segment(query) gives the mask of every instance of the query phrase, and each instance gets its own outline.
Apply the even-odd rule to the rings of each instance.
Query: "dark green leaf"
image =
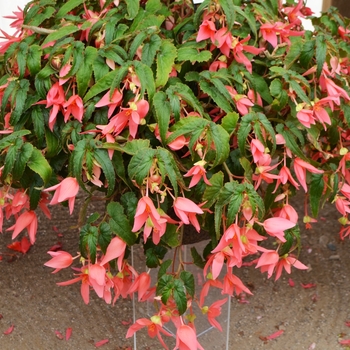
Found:
[[[84,97],[84,101],[85,103],[92,98],[102,92],[108,90],[111,86],[114,79],[118,72],[118,69],[115,70],[110,72],[104,76],[99,80],[92,86]]]
[[[210,208],[215,202],[216,201],[221,189],[223,186],[223,181],[224,177],[223,173],[220,171],[216,173],[210,178],[210,184],[211,182],[212,186],[206,186],[203,196],[203,201],[205,201],[205,207]]]
[[[174,277],[170,275],[165,274],[164,273],[158,281],[157,285],[156,294],[157,296],[161,295],[163,304],[166,304],[170,296],[171,296],[174,282]]]
[[[251,83],[253,88],[255,92],[259,93],[264,100],[268,103],[271,104],[272,102],[272,98],[269,92],[269,89],[267,84],[264,78],[258,74],[254,72],[251,75],[249,72],[245,71],[244,73]]]
[[[138,14],[140,1],[138,0],[128,0],[126,1],[128,14],[127,19],[131,20],[135,18],[137,14]]]
[[[172,265],[172,260],[170,259],[168,260],[166,260],[162,262],[158,271],[157,279],[159,280],[162,276],[166,274],[167,269]]]
[[[22,79],[19,84],[19,88],[15,97],[16,102],[14,111],[11,114],[10,121],[11,125],[16,125],[20,120],[22,116],[24,110],[27,97],[29,89],[29,81],[25,79]]]
[[[85,94],[88,88],[91,78],[92,78],[93,64],[97,56],[97,49],[91,46],[89,46],[85,48],[84,60],[81,66],[77,72],[76,77],[79,96],[83,97]]]
[[[109,223],[112,231],[123,240],[130,246],[134,244],[137,238],[136,234],[131,231],[132,229],[128,219],[125,214],[123,206],[117,202],[110,202],[107,207],[107,212],[111,218]]]
[[[194,277],[192,273],[188,271],[182,271],[180,274],[180,278],[183,282],[187,292],[192,298],[194,298],[195,290],[195,282]]]
[[[106,253],[107,248],[112,238],[112,232],[110,227],[107,222],[102,222],[99,226],[98,244],[100,247],[103,253]]]
[[[150,67],[153,65],[155,57],[157,52],[160,48],[162,41],[160,37],[155,34],[150,37],[149,41],[144,44],[142,51],[142,57],[141,61],[145,64]]]
[[[148,96],[148,100],[151,104],[156,90],[155,85],[154,77],[151,68],[147,66],[141,62],[137,61],[133,61],[133,62],[135,69],[136,74],[140,81],[141,85],[141,96],[143,96],[145,92],[145,90],[147,90]]]
[[[178,310],[180,315],[184,314],[187,309],[187,300],[186,295],[184,289],[184,284],[181,280],[177,279],[174,279],[173,284],[174,282],[173,296]]]
[[[86,225],[81,228],[80,235],[80,251],[83,257],[87,258],[85,259],[90,259],[90,261],[94,261],[96,260],[96,256],[98,237],[98,228],[94,226],[88,225]]]
[[[14,144],[9,147],[7,151],[6,158],[5,157],[4,165],[1,176],[5,180],[9,174],[11,174],[12,171],[15,164],[18,153],[23,143],[22,139],[18,138],[17,138]]]
[[[107,196],[109,196],[113,193],[115,185],[115,179],[116,181],[114,169],[112,162],[109,157],[107,151],[102,149],[95,149],[94,152],[94,157],[97,162],[101,167],[106,178],[108,185]]]
[[[171,113],[170,104],[165,93],[162,91],[158,91],[154,96],[153,100],[153,104],[156,114],[156,115],[159,131],[160,136],[163,144],[167,143],[166,142],[166,134],[167,134],[170,122],[170,117]]]
[[[72,24],[68,24],[68,25],[60,27],[60,29],[56,30],[56,31],[48,35],[42,44],[42,47],[46,44],[52,41],[56,41],[67,36],[76,32],[80,29],[76,26]]]
[[[211,51],[205,50],[198,50],[197,48],[191,47],[180,47],[178,50],[177,60],[178,62],[189,61],[193,64],[196,62],[205,62],[209,61],[212,55]]]
[[[130,225],[133,225],[138,201],[134,192],[125,192],[121,197],[120,202],[123,206],[127,217],[129,220]]]
[[[150,169],[154,162],[155,150],[147,148],[147,149],[141,150],[134,155],[130,161],[128,168],[129,177],[132,179],[135,179],[138,185],[141,185],[146,177],[148,176]]]
[[[31,134],[32,133],[28,130],[19,130],[21,131],[16,131],[4,137],[0,140],[0,150],[2,150],[10,146],[15,142],[16,142],[16,139],[20,139],[24,136]]]
[[[319,209],[324,187],[324,183],[323,174],[315,174],[313,173],[311,177],[310,190],[310,205],[313,217],[317,217],[318,215]]]
[[[56,15],[58,17],[56,18],[61,18],[68,14],[68,12],[72,11],[72,10],[80,5],[85,1],[83,0],[69,0],[62,6],[60,8]]]
[[[225,117],[222,119],[221,123],[222,127],[226,130],[228,134],[232,135],[236,128],[238,120],[239,120],[239,114],[235,112],[229,112],[231,113],[227,113]]]
[[[227,113],[233,112],[233,109],[231,105],[230,101],[232,101],[232,98],[229,99],[220,92],[215,85],[213,85],[206,81],[202,80],[200,82],[200,87],[202,91],[209,95],[214,101],[217,105],[217,106],[223,110]],[[227,89],[226,91],[229,96]]]
[[[205,261],[200,255],[196,249],[195,247],[191,247],[191,253],[193,260],[194,264],[202,269],[204,268],[206,262]]]
[[[320,77],[322,71],[323,65],[326,59],[327,51],[327,41],[325,40],[325,36],[322,34],[318,34],[316,37],[316,55],[317,73],[317,77]]]
[[[27,142],[23,144],[18,153],[17,158],[12,171],[13,179],[15,180],[19,180],[22,178],[26,165],[30,158],[32,154],[34,147],[29,143]],[[6,162],[5,160],[5,164],[6,166]]]
[[[162,40],[161,47],[160,45],[160,50],[157,55],[157,61],[156,59],[157,64],[156,87],[165,86],[168,80],[170,74],[173,68],[176,56],[177,56],[177,52],[176,48],[172,42],[168,40]]]
[[[40,46],[35,44],[30,46],[29,47],[27,55],[27,66],[29,71],[32,76],[34,76],[40,71],[41,67],[41,60],[42,50]]]

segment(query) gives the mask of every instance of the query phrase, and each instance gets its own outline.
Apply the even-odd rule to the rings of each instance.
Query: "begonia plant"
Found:
[[[0,197],[0,231],[4,222],[14,217],[14,224],[6,229],[15,240],[19,234],[29,235],[30,245],[41,239],[36,215],[40,210],[49,218],[56,205],[67,204],[69,213],[79,211],[79,255],[75,257],[63,250],[48,251],[52,258],[45,265],[58,271],[74,264],[74,278],[58,285],[80,283],[82,299],[88,304],[91,290],[110,304],[137,293],[139,301],[154,300],[159,304],[156,313],[149,318],[138,319],[127,331],[127,338],[146,326],[151,337],[157,336],[166,349],[163,337],[172,336],[164,327],[170,321],[177,328],[176,349],[204,349],[197,340],[192,305],[197,304],[210,323],[221,330],[221,326],[216,320],[227,297],[251,292],[235,274],[242,265],[252,265],[276,279],[285,271],[308,268],[298,259],[300,240],[299,221],[309,227],[326,201],[334,203],[340,214],[340,239],[350,236],[350,151],[350,60],[350,22],[333,8],[319,18],[313,18],[314,30],[303,30],[302,19],[313,15],[303,0],[206,0],[194,6],[190,0],[32,0],[21,10],[14,12],[13,36],[2,31],[0,46],[0,151],[1,180]],[[189,241],[204,238],[209,242],[203,252],[191,247],[191,260],[185,261],[180,248]],[[139,271],[130,263],[129,254],[134,245],[143,246],[146,267]],[[184,267],[191,263],[203,268],[205,281],[200,289],[196,290],[193,275]],[[300,220],[289,198],[300,192],[305,193],[305,213]],[[85,208],[97,193],[103,206],[99,212],[87,217]],[[206,297],[210,289],[216,289],[224,295],[212,305],[207,304]],[[158,268],[157,282],[152,281],[149,271]],[[177,259],[165,259],[166,252],[173,255]],[[84,198],[76,201],[78,193]]]

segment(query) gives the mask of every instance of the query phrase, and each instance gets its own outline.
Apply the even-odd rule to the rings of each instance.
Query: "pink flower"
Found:
[[[214,23],[213,22],[208,20],[204,20],[200,26],[196,40],[198,42],[210,38],[213,43],[215,41],[214,36],[216,32],[216,28]]]
[[[244,286],[243,282],[236,276],[231,272],[233,271],[228,271],[228,272],[224,277],[222,294],[227,294],[233,296],[235,292],[237,296],[243,292],[244,292],[248,294],[253,295],[252,294],[248,288]]]
[[[203,314],[207,314],[208,320],[211,325],[216,328],[220,331],[222,332],[222,328],[218,321],[215,318],[221,315],[221,306],[225,304],[226,303],[228,299],[226,297],[225,299],[219,300],[215,302],[210,306],[206,306],[202,307],[202,312]]]
[[[120,106],[122,101],[123,96],[118,89],[115,89],[111,97],[110,94],[111,94],[110,90],[107,92],[95,106],[95,107],[99,107],[108,106],[108,117],[109,119],[112,115],[116,107]]]
[[[299,189],[299,185],[292,176],[290,171],[288,167],[286,166],[282,166],[281,170],[280,168],[279,178],[277,179],[276,186],[274,192],[275,192],[281,183],[284,184],[285,184],[289,181],[296,189]]]
[[[60,183],[54,186],[48,188],[43,191],[46,192],[56,190],[55,194],[51,200],[50,205],[55,205],[64,201],[68,200],[68,201],[70,213],[71,215],[74,209],[75,198],[79,190],[79,185],[76,179],[72,177],[67,177]]]
[[[306,177],[306,170],[313,173],[320,174],[324,173],[324,171],[316,168],[310,164],[304,161],[297,157],[294,161],[294,169],[296,176],[299,181],[299,182],[304,189],[305,192],[307,192]]]
[[[262,157],[263,156],[265,151],[265,147],[261,142],[260,140],[256,139],[252,139],[251,143],[250,144],[251,148],[251,152],[253,156],[254,163],[258,163],[258,162]]]
[[[126,338],[129,338],[133,336],[135,332],[145,327],[147,327],[148,335],[153,339],[156,335],[165,349],[168,349],[161,336],[161,333],[168,336],[172,337],[172,334],[167,332],[162,328],[162,324],[161,317],[157,315],[151,317],[151,319],[142,318],[137,320],[136,321],[133,325],[129,327],[128,332],[127,330]]]
[[[62,78],[64,77],[68,74],[71,69],[72,65],[70,63],[66,63],[60,70],[59,75],[59,85],[62,85],[70,79],[71,78]]]
[[[72,263],[73,262],[73,258],[70,253],[63,251],[48,251],[47,253],[51,255],[52,259],[45,263],[44,265],[50,267],[55,268],[55,270],[51,273],[56,273],[62,269],[65,268],[69,267]]]
[[[188,325],[183,324],[178,327],[176,334],[176,344],[174,350],[178,349],[181,350],[198,350],[196,349],[204,350],[204,348],[198,343],[197,338],[195,330]]]
[[[266,272],[268,273],[268,277],[269,279],[272,275],[277,264],[279,260],[279,256],[277,252],[272,250],[265,250],[260,257],[256,266],[256,268],[261,268],[261,272]]]
[[[120,272],[121,270],[125,252],[126,248],[126,244],[122,239],[117,236],[113,238],[112,239],[107,248],[106,253],[101,262],[100,263],[101,266],[105,265],[105,264],[114,259],[118,259],[118,268]]]
[[[137,291],[138,291],[138,301],[142,301],[142,299],[146,294],[148,290],[150,287],[151,282],[151,278],[149,274],[145,272],[143,272],[137,277],[128,291],[128,294],[132,294]]]
[[[217,31],[214,36],[214,40],[212,40],[213,44],[218,48],[219,48],[222,53],[227,57],[231,56],[230,55],[230,50],[232,46],[233,37],[230,31],[228,31],[226,27],[223,27]]]
[[[156,225],[161,229],[160,225],[158,223],[161,217],[150,198],[146,196],[143,196],[139,201],[136,210],[134,221],[134,225],[132,229],[132,232],[136,232],[140,230],[141,228],[146,222],[149,218],[153,225]]]
[[[206,176],[206,171],[204,167],[204,165],[207,163],[203,160],[196,162],[192,168],[183,176],[186,177],[192,176],[191,183],[190,181],[189,188],[190,188],[194,186],[203,178],[204,182],[209,186],[211,186],[211,184],[208,180]]]
[[[33,245],[35,242],[36,235],[38,226],[38,222],[36,214],[34,211],[26,211],[20,215],[16,220],[16,222],[13,226],[9,227],[6,231],[12,231],[13,229],[12,240],[16,238],[21,231],[26,228],[28,232],[31,244]]]
[[[281,242],[286,242],[286,239],[284,237],[284,231],[293,227],[297,224],[296,223],[281,217],[275,217],[267,219],[263,222],[263,226],[266,232],[271,236],[278,238]]]
[[[310,128],[311,126],[316,124],[315,122],[314,113],[312,110],[308,109],[302,109],[296,113],[298,114],[296,115],[300,123],[304,125],[305,127]]]
[[[308,267],[292,256],[291,256],[287,254],[280,258],[276,268],[276,275],[275,280],[277,280],[280,278],[283,268],[284,268],[289,275],[291,272],[291,268],[292,266],[298,269],[305,270],[309,269],[308,268]]]
[[[254,103],[244,95],[238,94],[237,91],[230,86],[226,86],[226,88],[230,94],[234,101],[236,105],[236,107],[238,111],[241,115],[244,115],[249,113],[249,107],[255,106],[254,105]]]
[[[185,224],[190,224],[190,223],[195,227],[198,232],[200,231],[200,227],[198,221],[196,217],[196,214],[202,214],[204,213],[202,209],[200,207],[190,200],[184,197],[179,197],[175,199],[174,204],[174,209],[175,213],[181,221]]]
[[[84,113],[84,109],[83,102],[80,96],[78,95],[72,95],[69,99],[68,101],[63,104],[64,112],[64,120],[66,123],[69,119],[71,115],[72,116],[81,123]]]

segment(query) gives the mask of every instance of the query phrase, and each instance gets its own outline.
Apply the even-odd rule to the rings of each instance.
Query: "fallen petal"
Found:
[[[316,284],[312,283],[305,284],[301,283],[301,285],[304,289],[308,289],[316,287]]]
[[[266,340],[271,340],[276,338],[280,336],[284,333],[284,330],[280,330],[266,337]]]
[[[66,335],[65,338],[67,342],[70,338],[72,333],[72,327],[71,329],[70,327],[66,329]]]
[[[97,347],[100,347],[104,345],[109,342],[109,339],[105,339],[100,341],[99,341],[94,344],[96,348]]]
[[[294,287],[295,285],[295,283],[290,277],[288,281],[290,287]]]
[[[8,329],[3,332],[4,335],[8,335],[12,333],[14,329],[15,326],[13,325],[11,325]]]
[[[64,338],[64,337],[61,332],[60,332],[56,330],[55,333],[57,338],[61,340],[65,339]]]

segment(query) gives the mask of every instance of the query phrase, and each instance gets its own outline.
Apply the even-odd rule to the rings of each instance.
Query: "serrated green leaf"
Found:
[[[209,61],[212,56],[211,52],[207,50],[198,50],[197,48],[189,47],[181,47],[178,49],[177,60],[179,62],[189,61],[193,64],[196,62],[205,62]]]
[[[41,177],[45,184],[49,182],[51,178],[52,170],[52,169],[48,162],[44,156],[41,151],[36,148],[34,148],[30,158],[28,162],[27,161],[27,166]]]
[[[176,48],[172,42],[168,40],[162,40],[161,46],[159,51],[157,55],[157,66],[156,83],[156,87],[165,86],[169,78],[169,74],[170,74],[173,68],[175,60],[177,56],[177,52]]]
[[[34,76],[40,71],[41,67],[41,60],[42,50],[40,46],[35,44],[30,46],[29,46],[27,54],[27,66],[29,71],[32,76]]]
[[[48,129],[46,127],[45,131],[46,151],[45,156],[47,159],[51,158],[55,156],[60,152],[61,148],[61,146],[59,138],[52,132]]]
[[[167,269],[172,265],[172,260],[170,259],[168,260],[166,260],[162,262],[158,271],[157,279],[159,280],[162,276],[166,274]]]
[[[58,17],[56,18],[61,18],[68,14],[68,12],[72,11],[75,8],[80,5],[85,1],[83,0],[69,0],[62,6],[60,8],[56,15]]]
[[[193,259],[193,263],[197,266],[203,269],[205,265],[206,262],[205,261],[198,252],[195,247],[191,247],[191,254]]]
[[[150,169],[154,162],[155,150],[147,148],[149,149],[141,150],[134,155],[130,161],[128,168],[128,171],[130,179],[135,179],[138,185],[141,185],[146,177],[148,176]]]
[[[98,220],[100,217],[102,215],[96,212],[92,214],[86,219],[86,223],[89,224],[91,224]]]
[[[265,115],[262,113],[257,113],[258,118],[261,124],[267,132],[268,135],[269,133],[270,139],[272,142],[272,148],[271,152],[273,155],[276,149],[276,138],[275,131],[272,125]]]
[[[6,156],[4,163],[4,165],[1,176],[4,179],[6,179],[8,175],[12,173],[13,168],[15,164],[18,153],[23,143],[23,139],[17,138],[14,143],[9,147],[7,151]]]
[[[22,145],[22,146],[19,151],[12,171],[13,179],[15,180],[19,180],[22,178],[26,165],[30,158],[32,154],[34,148],[32,144],[31,144],[27,142]],[[5,164],[6,166],[6,162],[5,160]]]
[[[125,214],[123,206],[117,202],[110,202],[107,207],[107,212],[111,218],[109,222],[112,231],[123,240],[130,246],[135,243],[137,238],[136,234],[131,231],[132,229],[128,219]]]
[[[141,95],[142,97],[147,89],[148,99],[151,106],[152,104],[153,97],[154,95],[156,90],[154,78],[151,68],[141,62],[137,61],[133,61],[134,66],[135,68],[135,72],[140,81],[141,85]]]
[[[310,100],[305,93],[301,86],[300,82],[295,81],[292,77],[291,79],[288,79],[288,81],[292,90],[294,90],[300,99],[308,104],[311,104]]]
[[[161,241],[163,244],[172,248],[179,247],[181,244],[181,235],[179,234],[178,227],[177,225],[170,224],[168,223],[166,227],[166,230],[164,234],[161,238]]]
[[[107,248],[112,238],[112,232],[110,227],[108,223],[104,222],[102,222],[99,226],[98,232],[99,230],[98,239],[98,244],[101,249],[103,253],[106,253]]]
[[[19,78],[21,78],[23,77],[25,73],[27,60],[28,52],[28,45],[26,42],[22,42],[19,44],[19,48],[17,54],[17,61],[19,73]]]
[[[128,57],[131,61],[134,57],[138,48],[141,46],[146,39],[148,35],[149,34],[145,31],[142,31],[136,35],[133,41],[130,46],[128,56]]]
[[[20,139],[24,136],[31,134],[32,133],[28,130],[19,130],[21,131],[16,131],[0,139],[0,150],[2,150],[10,146],[17,141],[16,140],[16,139]]]
[[[72,24],[68,24],[68,25],[60,27],[58,30],[48,35],[42,44],[42,47],[46,44],[52,41],[56,41],[62,38],[70,35],[80,30],[79,27],[76,26]]]
[[[223,181],[224,177],[223,173],[220,171],[216,173],[210,178],[210,182],[212,186],[206,186],[203,196],[203,201],[207,203],[205,203],[205,207],[210,208],[215,202],[218,196],[223,185]]]
[[[249,198],[253,213],[255,213],[256,209],[258,210],[258,219],[261,220],[264,218],[265,213],[265,209],[264,202],[262,198],[256,191],[252,185],[248,183],[243,184],[245,185],[246,192]]]
[[[138,13],[139,11],[139,7],[140,1],[138,0],[128,0],[126,1],[127,7],[128,16],[126,18],[130,20],[134,19]]]
[[[122,145],[120,145],[117,143],[103,143],[102,148],[106,149],[115,150],[131,155],[135,155],[138,151],[149,148],[150,146],[150,140],[146,139],[134,139],[130,141],[129,141]]]
[[[253,170],[251,166],[251,164],[247,158],[244,157],[238,158],[241,165],[244,170],[244,177],[249,181],[251,181],[252,180]]]
[[[183,282],[187,292],[192,298],[194,298],[195,290],[195,281],[194,277],[192,273],[188,271],[182,271],[180,274],[180,278]]]
[[[233,112],[233,109],[230,103],[231,97],[230,99],[230,100],[222,94],[217,88],[216,86],[211,84],[207,81],[201,80],[200,83],[200,87],[202,91],[210,96],[214,101],[217,105],[217,106],[223,110],[227,113]]]
[[[184,284],[181,280],[177,279],[174,279],[173,284],[174,282],[173,295],[174,299],[178,310],[180,315],[184,314],[187,309],[187,300],[186,295],[184,289]]]
[[[232,28],[234,24],[235,20],[235,16],[236,12],[234,4],[232,0],[220,0],[220,5],[222,8],[226,18],[226,23],[227,29],[229,32]]]
[[[252,121],[257,118],[255,118],[255,114],[250,113],[242,117],[238,131],[237,135],[239,148],[242,155],[246,155],[246,144],[248,137],[248,136],[252,129]]]
[[[151,248],[146,249],[146,266],[150,268],[155,268],[159,266],[167,251],[167,249],[165,247],[161,246],[154,246]]]
[[[327,51],[327,42],[324,35],[322,34],[320,34],[316,36],[316,55],[317,73],[317,77],[320,77],[322,71],[323,65],[326,59]]]
[[[272,98],[269,92],[269,88],[264,78],[258,74],[254,72],[251,74],[247,71],[244,72],[244,73],[251,83],[253,88],[255,92],[259,93],[262,98],[269,104],[271,104],[273,99]]]
[[[254,14],[247,5],[245,8],[246,11],[242,10],[239,6],[234,6],[235,11],[245,18],[247,20],[248,24],[251,29],[253,33],[255,38],[257,38],[257,34],[256,21]]]
[[[94,157],[97,162],[101,167],[106,178],[108,186],[107,189],[107,196],[109,196],[113,193],[115,186],[115,181],[116,181],[114,169],[112,162],[109,157],[107,151],[102,149],[95,149],[94,152]]]
[[[283,89],[283,87],[282,82],[278,79],[277,78],[273,80],[272,81],[269,88],[270,90],[271,95],[275,97],[279,97]]]
[[[178,195],[178,182],[184,186],[183,178],[175,161],[172,154],[167,149],[158,148],[155,154],[160,171],[161,172],[163,181],[165,176],[167,176],[171,182],[175,197],[179,196]]]
[[[83,257],[92,261],[96,261],[96,256],[98,237],[98,228],[94,226],[88,225],[86,225],[81,228],[80,235],[80,251]]]
[[[153,101],[153,105],[156,113],[155,113],[158,125],[160,137],[162,141],[163,144],[167,143],[166,142],[166,134],[167,134],[170,122],[170,117],[171,113],[170,104],[165,93],[162,91],[158,91],[154,96]]]
[[[120,199],[120,203],[123,205],[125,212],[130,224],[133,225],[135,215],[138,202],[137,198],[134,192],[127,192],[122,195]]]
[[[104,75],[101,79],[100,79],[92,86],[84,97],[84,103],[85,103],[92,98],[100,93],[109,89],[110,89],[111,85],[119,70],[120,69],[116,69]]]
[[[153,65],[155,57],[157,52],[160,48],[162,41],[160,37],[156,34],[153,34],[149,39],[149,41],[145,43],[142,49],[142,56],[141,61],[145,64],[150,67]]]
[[[18,124],[22,116],[24,110],[27,97],[29,89],[29,81],[25,79],[22,79],[19,83],[18,91],[17,92],[15,96],[15,108],[13,112],[11,113],[10,122],[11,125],[15,125]]]
[[[236,220],[236,216],[238,213],[241,207],[241,205],[243,201],[243,191],[238,190],[242,188],[237,186],[237,190],[231,195],[227,210],[227,224],[228,226],[235,222]]]
[[[228,132],[228,134],[232,135],[236,128],[238,120],[239,120],[239,114],[235,112],[230,112],[229,114],[228,112],[224,118],[222,118],[221,124],[224,129]]]
[[[323,174],[316,174],[312,173],[311,175],[310,190],[309,192],[310,196],[309,195],[310,201],[310,205],[313,217],[317,217],[318,215],[320,204],[321,199],[323,194],[324,184]]]
[[[160,295],[162,299],[162,302],[166,305],[167,302],[172,293],[173,285],[174,281],[174,277],[170,275],[165,274],[164,273],[158,281],[156,291],[156,295],[158,296]]]
[[[78,91],[79,96],[83,97],[85,94],[88,88],[91,78],[92,78],[93,64],[97,56],[97,49],[91,46],[87,46],[85,50],[84,56],[84,60],[81,65],[78,71],[77,72],[76,76]]]

